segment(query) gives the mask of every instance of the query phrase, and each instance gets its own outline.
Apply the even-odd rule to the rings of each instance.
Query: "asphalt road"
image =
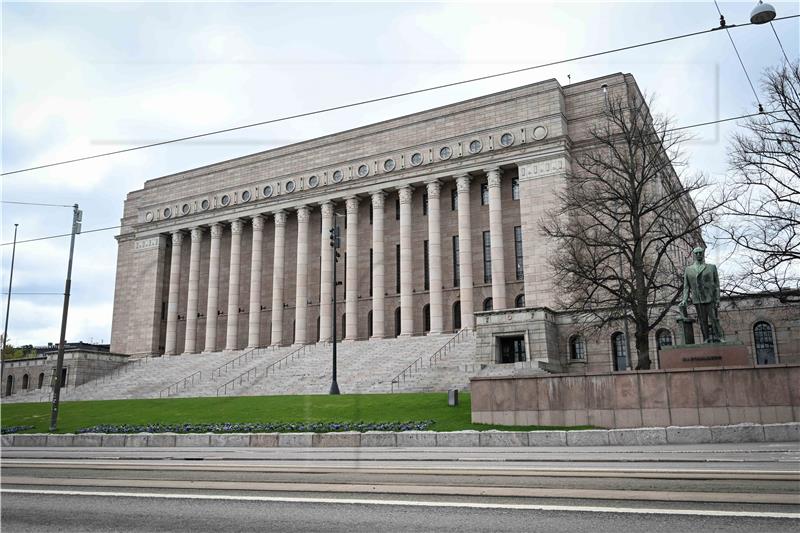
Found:
[[[413,531],[695,531],[798,531],[800,523],[800,444],[765,443],[746,445],[509,449],[288,449],[185,448],[181,449],[79,448],[9,448],[2,450],[2,532],[31,531]]]

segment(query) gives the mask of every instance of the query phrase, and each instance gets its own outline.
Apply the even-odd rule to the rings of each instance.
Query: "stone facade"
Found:
[[[41,357],[26,359],[7,361],[4,366],[4,381],[1,394],[3,397],[22,393],[51,388],[51,380],[56,367],[57,357],[57,351]],[[81,349],[65,350],[64,356],[63,373],[65,377],[63,387],[75,387],[109,374],[126,363],[128,359],[127,355],[115,354],[104,351],[96,351]]]
[[[119,245],[111,350],[136,356],[239,349],[249,346],[311,342],[329,338],[331,284],[326,251],[329,225],[335,221],[342,229],[339,304],[334,313],[346,340],[455,330],[474,325],[474,314],[488,307],[509,308],[527,299],[528,305],[553,306],[553,297],[546,259],[547,248],[536,228],[544,208],[551,204],[569,169],[571,146],[586,139],[588,125],[603,108],[602,83],[613,93],[638,90],[631,75],[617,74],[564,87],[550,80],[148,181],[142,189],[129,193],[125,203]]]

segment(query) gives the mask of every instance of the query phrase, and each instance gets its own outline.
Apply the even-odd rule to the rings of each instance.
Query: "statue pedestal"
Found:
[[[745,346],[741,342],[735,341],[727,342],[669,346],[663,347],[660,352],[660,369],[671,369],[707,367],[754,366]]]

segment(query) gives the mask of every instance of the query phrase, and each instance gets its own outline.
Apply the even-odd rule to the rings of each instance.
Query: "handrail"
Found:
[[[441,360],[451,346],[456,344],[460,339],[461,337],[466,335],[470,330],[468,327],[464,327],[456,333],[453,337],[449,339],[445,345],[431,355],[429,359],[429,366],[433,366],[436,361]]]
[[[248,357],[250,358],[254,357],[254,353],[258,350],[273,350],[278,348],[280,346],[268,346],[264,347],[255,347],[235,358],[212,370],[211,374],[212,380],[215,377],[220,377],[223,371],[227,374],[228,367],[235,368],[236,364],[241,364],[243,360],[246,361]]]
[[[220,386],[216,389],[216,395],[219,396],[222,389],[222,394],[226,396],[229,387],[233,390],[237,385],[241,385],[245,381],[249,382],[252,374],[253,379],[258,378],[258,367],[255,367],[237,376]],[[270,369],[273,369],[273,375],[276,365],[279,369],[287,359],[292,360],[306,351],[312,345],[302,345],[285,356],[265,367],[263,376],[268,376]]]
[[[159,398],[161,398],[165,392],[168,397],[172,394],[172,389],[174,386],[176,394],[178,392],[180,385],[183,385],[183,389],[187,388],[187,381],[189,381],[192,386],[195,382],[195,378],[196,376],[198,381],[202,379],[202,374],[200,370],[199,370],[194,373],[181,379],[165,388],[159,391]]]
[[[424,367],[423,362],[423,356],[420,356],[391,380],[391,392],[394,393],[394,386],[397,385],[399,390],[401,379],[404,383],[407,377],[418,371]],[[460,330],[452,337],[438,350],[429,358],[429,367],[433,366],[435,359],[440,359],[446,352],[449,345],[455,342],[463,335],[471,329],[467,327],[465,327]]]

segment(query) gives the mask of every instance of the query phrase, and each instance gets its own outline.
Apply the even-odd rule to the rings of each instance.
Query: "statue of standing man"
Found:
[[[704,258],[704,249],[700,246],[693,250],[694,263],[686,267],[684,274],[683,287],[683,297],[679,308],[681,313],[685,317],[690,294],[691,300],[695,307],[704,342],[721,342],[723,335],[719,320],[720,285],[716,265],[705,263]]]

